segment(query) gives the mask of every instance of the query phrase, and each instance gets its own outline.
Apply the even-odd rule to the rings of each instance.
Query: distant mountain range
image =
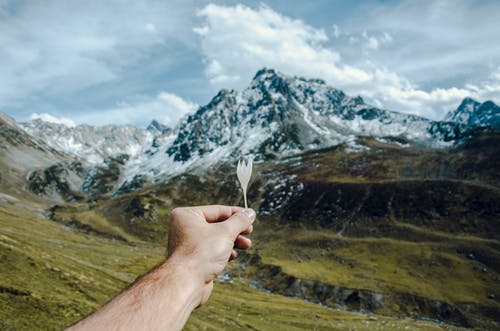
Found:
[[[25,131],[55,149],[76,157],[91,164],[100,164],[108,157],[117,156],[121,154],[126,154],[130,157],[134,157],[143,152],[145,148],[151,144],[157,131],[153,126],[148,130],[136,128],[130,125],[110,125],[100,126],[80,125],[73,127],[44,121],[40,118],[19,124]]]
[[[43,145],[46,150],[64,155],[64,159],[79,162],[88,171],[79,175],[88,190],[93,177],[113,165],[113,175],[117,183],[98,193],[133,189],[147,182],[161,180],[186,171],[196,171],[206,169],[220,162],[231,161],[243,156],[248,156],[258,160],[274,159],[318,149],[344,144],[350,153],[370,149],[357,138],[367,136],[402,146],[422,146],[440,148],[455,146],[485,131],[500,128],[499,107],[491,101],[480,103],[467,97],[455,111],[448,113],[444,121],[432,121],[422,117],[382,109],[366,104],[360,96],[350,97],[342,91],[329,86],[322,80],[288,76],[271,69],[262,69],[256,73],[248,88],[240,92],[232,90],[221,90],[211,101],[171,129],[154,120],[145,130],[131,126],[115,125],[98,126],[80,125],[73,127],[51,123],[38,119],[18,124],[4,115],[0,119],[19,132],[19,136],[27,135],[32,137],[33,144]],[[55,164],[61,159],[54,159]]]

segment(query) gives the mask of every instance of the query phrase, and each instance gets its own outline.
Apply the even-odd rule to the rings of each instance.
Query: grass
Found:
[[[349,288],[365,289],[381,292],[394,292],[410,293],[432,299],[448,302],[473,302],[486,305],[496,305],[495,301],[487,297],[489,293],[500,293],[500,288],[495,278],[496,274],[492,271],[486,274],[479,268],[480,264],[457,253],[456,248],[464,242],[480,247],[485,245],[483,239],[469,237],[465,239],[448,235],[448,242],[414,242],[384,238],[350,238],[342,237],[333,232],[305,230],[296,231],[290,230],[278,231],[272,233],[273,241],[262,237],[259,250],[264,263],[281,266],[285,273],[304,279],[316,280],[324,283],[337,285]]]
[[[430,322],[405,319],[397,319],[381,316],[352,313],[326,308],[307,302],[257,291],[239,281],[232,284],[217,284],[216,289],[207,306],[195,311],[186,327],[186,330],[234,330],[238,329],[251,330],[380,330],[434,330],[455,329]]]
[[[65,225],[42,218],[37,211],[20,206],[1,206],[0,211],[0,287],[0,330],[55,330],[63,328],[89,314],[164,258],[164,245],[152,244],[131,237],[129,243],[92,234],[79,232]],[[207,305],[195,311],[186,326],[186,330],[231,330],[236,329],[273,330],[349,330],[442,330],[450,328],[430,322],[344,312],[330,309],[300,300],[267,293],[254,289],[243,280],[227,284],[216,284],[213,295]],[[110,229],[103,219],[93,220],[94,225],[98,224],[101,229]]]
[[[116,238],[121,238],[127,241],[134,241],[134,238],[120,227],[112,224],[106,219],[101,215],[93,210],[86,210],[72,215],[72,221],[78,222],[78,226],[97,232],[99,234],[104,234],[109,235]]]
[[[302,156],[295,156],[288,158],[288,162],[284,162],[282,168],[273,164],[276,169],[285,173],[297,173],[303,181],[324,181],[338,183],[390,182],[395,181],[419,179],[453,179],[486,185],[498,188],[499,181],[492,165],[497,161],[498,155],[496,138],[492,138],[494,143],[479,145],[473,148],[466,148],[464,144],[457,154],[455,150],[446,150],[432,149],[414,146],[413,148],[403,148],[378,142],[372,138],[361,138],[362,143],[369,146],[372,150],[362,153],[346,153],[343,147],[326,150],[305,152]]]
[[[1,207],[0,212],[2,223],[0,238],[1,253],[1,287],[10,288],[29,295],[16,295],[7,292],[1,294],[2,306],[10,309],[0,311],[1,320],[10,327],[16,329],[30,329],[39,324],[41,329],[59,329],[71,322],[77,320],[91,312],[119,290],[162,259],[163,249],[137,241],[134,246],[126,245],[119,241],[78,233],[67,227],[38,217],[23,209],[7,210]]]

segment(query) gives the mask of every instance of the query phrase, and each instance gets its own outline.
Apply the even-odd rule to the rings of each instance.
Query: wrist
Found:
[[[128,329],[133,330],[150,329],[181,330],[193,310],[200,305],[202,292],[200,282],[193,275],[189,264],[185,260],[181,262],[174,258],[169,259],[136,282],[135,284],[120,294],[94,314],[74,326],[74,330],[89,330]]]
[[[165,273],[168,275],[164,278],[170,291],[175,291],[183,302],[192,310],[193,310],[199,306],[202,300],[203,290],[205,283],[204,279],[197,274],[197,265],[195,262],[183,257],[179,257],[173,253],[159,268],[161,273]]]

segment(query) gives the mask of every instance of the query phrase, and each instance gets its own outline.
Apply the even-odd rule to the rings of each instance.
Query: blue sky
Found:
[[[186,0],[156,1],[46,1],[0,0],[0,110],[22,121],[36,117],[72,124],[87,123],[97,125],[111,123],[144,126],[155,118],[173,127],[182,117],[208,102],[221,88],[244,89],[259,68],[273,67],[286,74],[322,79],[351,95],[360,95],[368,102],[383,108],[417,114],[434,119],[441,119],[448,110],[454,109],[465,95],[483,101],[489,99],[500,103],[500,1],[463,0],[419,1],[192,1]]]

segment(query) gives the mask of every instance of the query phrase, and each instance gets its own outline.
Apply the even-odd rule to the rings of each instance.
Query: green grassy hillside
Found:
[[[452,150],[431,150],[416,146],[407,149],[366,138],[360,139],[372,149],[362,153],[347,153],[342,146],[274,161],[256,164],[248,196],[250,205],[259,212],[252,237],[254,247],[228,266],[227,272],[232,284],[218,283],[209,304],[193,313],[186,329],[325,330],[437,330],[462,328],[492,330],[500,329],[500,178],[495,166],[499,162],[498,136],[487,136]],[[92,196],[78,201],[48,200],[46,196],[29,193],[22,168],[2,173],[0,180],[0,329],[60,329],[87,315],[164,258],[170,209],[177,206],[219,203],[241,205],[242,197],[234,174],[234,164],[221,164],[205,174],[186,174],[141,190],[116,196]]]
[[[129,236],[127,241],[81,232],[70,227],[48,220],[42,216],[44,206],[24,205],[20,201],[16,206],[3,204],[0,208],[0,303],[0,330],[58,330],[77,321],[97,308],[142,274],[162,260],[165,252],[164,245],[148,243]],[[216,283],[214,294],[207,305],[195,311],[186,326],[187,330],[253,329],[258,330],[377,330],[434,330],[457,329],[430,322],[345,312],[331,309],[301,300],[271,294],[252,288],[245,278],[228,284]]]

